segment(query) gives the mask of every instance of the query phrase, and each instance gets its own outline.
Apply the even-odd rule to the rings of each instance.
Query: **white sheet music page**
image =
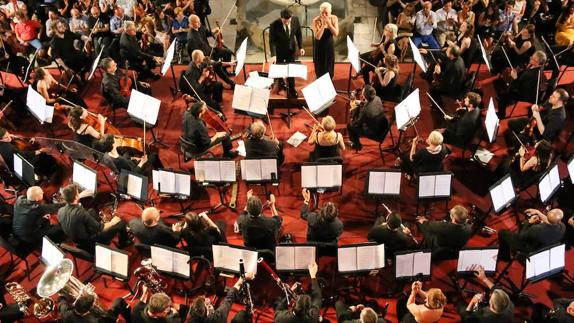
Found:
[[[149,124],[153,126],[156,124],[159,112],[161,101],[151,96],[138,91],[134,89],[131,93],[129,102],[128,107],[128,114],[140,120],[145,120]]]
[[[425,61],[415,44],[413,43],[411,38],[409,38],[409,42],[412,54],[415,61],[424,73],[428,72],[427,71],[427,65]]]
[[[559,173],[558,164],[555,164],[550,170],[549,174],[550,176],[550,182],[553,189],[561,185],[561,182]]]
[[[408,254],[396,255],[395,271],[395,275],[397,278],[404,277],[408,277],[412,276],[413,267],[414,261],[414,256],[413,252]]]
[[[499,119],[496,113],[495,107],[494,105],[493,98],[490,98],[490,100],[488,106],[487,113],[485,119],[485,128],[486,128],[489,139],[489,140],[492,144],[495,140],[496,130],[499,124]]]
[[[246,86],[253,88],[266,89],[270,89],[274,81],[274,79],[266,77],[260,77],[257,71],[249,72],[249,76],[247,80],[244,84]]]
[[[307,137],[306,135],[298,131],[296,131],[286,142],[295,147],[298,147]]]
[[[561,268],[565,266],[565,245],[563,244],[550,249],[550,269],[553,270]]]
[[[342,165],[317,165],[317,187],[337,187],[342,185]]]
[[[242,42],[239,48],[236,52],[237,65],[236,66],[235,71],[235,75],[239,75],[239,73],[242,69],[244,65],[246,57],[247,45],[247,36]]]
[[[123,276],[126,277],[130,274],[128,272],[129,270],[129,255],[120,252],[116,252],[112,251],[111,254],[111,270],[112,272]]]
[[[377,245],[371,246],[363,246],[357,247],[357,270],[368,270],[377,269],[378,262],[377,251]]]
[[[317,111],[321,108],[323,103],[323,99],[320,94],[319,90],[319,86],[316,80],[302,89],[302,92],[308,107],[311,112]]]
[[[276,159],[261,159],[260,161],[261,167],[261,171],[262,179],[265,180],[271,180],[272,178],[272,172],[273,174],[274,172],[276,180],[278,178],[277,161]]]
[[[434,191],[435,196],[439,196],[443,197],[446,196],[450,196],[451,192],[451,178],[452,178],[451,174],[444,174],[440,175],[436,175],[435,178],[435,193]]]
[[[506,200],[504,196],[503,184],[506,182],[502,181],[504,182],[500,184],[493,188],[490,192],[490,194],[494,210],[497,212],[503,208],[506,204],[505,202]]]
[[[174,39],[171,43],[166,52],[166,54],[164,58],[164,61],[161,68],[161,72],[162,76],[165,76],[171,65],[171,63],[173,59],[175,51],[175,45],[176,39]]]
[[[545,250],[547,251],[542,252],[530,257],[531,261],[533,262],[534,268],[534,272],[536,276],[543,274],[549,271],[550,269],[550,250]]]
[[[174,173],[175,177],[175,188],[176,186],[175,192],[182,195],[189,196],[191,195],[191,175],[188,174]]]
[[[243,258],[243,256],[242,249],[234,248],[232,246],[228,246],[230,247],[228,248],[223,256],[224,258],[222,264],[223,262],[223,268],[225,268],[232,271],[239,272],[239,259]],[[244,270],[248,271],[246,265]]]
[[[159,171],[157,170],[152,170],[152,185],[154,190],[158,191],[159,189]]]
[[[99,245],[96,245],[95,252],[95,264],[96,268],[100,268],[100,269],[112,272],[112,251],[106,248]]]
[[[263,116],[267,114],[268,110],[268,104],[270,96],[270,89],[263,89],[253,88],[251,96],[250,112]]]
[[[306,270],[311,263],[315,262],[316,258],[316,247],[312,246],[297,246],[295,248],[294,265],[295,269],[300,270]]]
[[[246,174],[244,175],[243,179],[249,181],[259,181],[262,179],[261,172],[261,165],[260,160],[257,159],[253,160],[249,160],[245,159],[247,160],[241,160],[242,164],[242,173]]]
[[[236,166],[235,161],[231,160],[226,160],[224,161],[220,161],[220,163],[221,181],[230,182],[235,182],[236,180]]]
[[[313,188],[317,187],[317,166],[313,165],[302,165],[301,168],[301,186],[304,188]]]
[[[480,259],[480,263],[486,271],[490,271],[492,272],[496,271],[497,258],[498,254],[498,249],[483,249],[482,251],[481,249]]]
[[[208,182],[218,182],[222,180],[220,172],[220,162],[217,160],[204,160],[203,163],[203,167],[205,174],[204,180]]]
[[[386,172],[372,171],[369,174],[368,193],[371,194],[384,194],[385,192],[384,187],[385,189],[385,184]]]
[[[547,173],[546,175],[542,177],[538,185],[540,197],[541,201],[544,202],[549,198],[552,192],[552,187],[550,177],[550,173]]]
[[[205,161],[195,160],[194,163],[194,173],[196,181],[201,182],[205,181],[206,176],[205,171]]]
[[[159,183],[160,183],[159,187],[163,193],[174,194],[176,193],[175,173],[167,171],[161,170],[159,172]]]
[[[250,110],[251,100],[251,96],[254,89],[243,85],[236,84],[234,91],[232,102],[232,107],[237,110],[248,111]]]
[[[271,78],[281,78],[288,77],[288,65],[286,64],[271,64],[269,67],[268,77]]]
[[[127,193],[128,195],[133,196],[139,198],[141,197],[142,189],[142,180],[140,177],[130,174],[128,174],[127,183]]]
[[[38,119],[42,123],[46,121],[46,101],[44,97],[36,91],[33,87],[29,86],[27,91],[27,95],[26,104],[29,109]]]
[[[400,188],[401,184],[402,174],[401,172],[386,172],[385,175],[384,190],[385,194],[389,194],[398,195],[400,194]]]
[[[357,269],[357,247],[345,247],[343,248],[338,248],[338,256],[337,254],[338,268],[339,272],[343,272],[356,271]]]
[[[483,59],[487,67],[489,72],[491,71],[491,64],[486,51],[482,43],[481,39],[479,35],[477,35],[478,39],[478,43],[479,43],[482,56]]]
[[[307,80],[307,76],[308,72],[307,69],[307,65],[303,64],[288,64],[288,73],[289,77],[293,77],[300,78]]]
[[[44,259],[45,262],[46,260],[47,265],[50,265],[58,263],[63,259],[65,255],[50,242],[48,240],[46,237],[43,237],[42,242],[42,247],[41,254]]]
[[[172,252],[163,248],[158,247],[154,246],[151,246],[151,250],[152,264],[159,270],[168,272],[172,272],[173,266],[173,259]]]
[[[239,249],[237,250],[241,250],[241,257],[244,261],[244,267],[246,272],[250,272],[257,273],[258,256],[258,252],[256,251],[247,250],[243,249]],[[239,270],[239,262],[237,262],[237,270]]]
[[[276,270],[295,270],[295,248],[291,246],[276,246]]]
[[[228,246],[220,245],[212,245],[213,262],[213,266],[216,268],[223,268],[223,262],[226,257],[226,252],[229,248]]]
[[[430,197],[434,196],[435,190],[435,175],[422,175],[420,176],[419,177],[419,183],[418,196],[421,197]]]
[[[468,271],[469,269],[472,265],[472,255],[474,250],[460,250],[458,255],[457,268],[457,272],[459,272]]]
[[[431,265],[431,253],[429,252],[419,252],[421,253],[417,253],[414,255],[413,270],[413,276],[415,276],[421,274],[425,276],[426,276],[430,275]]]
[[[357,73],[360,72],[361,68],[359,52],[358,50],[351,39],[349,35],[348,34],[346,40],[347,48],[348,52],[347,57],[350,63],[353,67]]]
[[[23,166],[22,164],[23,162],[19,155],[14,154],[13,159],[13,164],[14,162],[13,169],[14,167],[14,172],[21,177],[23,176]]]
[[[411,93],[401,102],[395,107],[395,118],[396,124],[398,129],[404,130],[407,125],[411,119],[419,114],[421,109],[420,104],[419,89],[417,88]]]
[[[183,276],[186,277],[190,277],[190,264],[188,263],[190,259],[190,256],[188,255],[176,252],[173,252],[173,272]]]
[[[337,95],[337,93],[329,73],[326,73],[318,79],[317,79],[319,87],[320,92],[324,102],[328,104],[334,101]]]
[[[574,183],[574,158],[572,158],[569,162],[567,166],[568,172],[572,183],[573,181]]]

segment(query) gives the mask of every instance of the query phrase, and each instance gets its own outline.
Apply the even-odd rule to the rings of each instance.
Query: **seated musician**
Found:
[[[373,80],[373,87],[375,88],[377,95],[383,100],[396,101],[400,87],[398,85],[399,72],[400,68],[397,56],[393,55],[388,55],[384,57],[384,67],[380,67],[374,70],[376,76]]]
[[[335,304],[337,322],[342,323],[387,323],[388,321],[384,319],[385,314],[381,317],[379,317],[376,311],[371,307],[366,306],[362,304],[350,306],[347,306],[342,300],[338,300]]]
[[[96,323],[115,323],[120,315],[123,317],[126,322],[130,322],[131,317],[130,308],[129,306],[123,298],[119,297],[115,299],[110,309],[103,315],[98,314],[91,312],[96,303],[98,296],[87,292],[83,292],[75,299],[68,299],[65,295],[60,295],[57,301],[58,311],[62,318],[62,323],[75,323],[79,322]]]
[[[345,145],[342,134],[335,131],[336,125],[334,118],[330,116],[327,116],[322,119],[320,126],[316,122],[313,126],[312,132],[309,136],[308,143],[315,146],[313,151],[310,155],[310,159],[313,161],[323,158],[336,158],[342,156],[341,150],[345,150]]]
[[[76,141],[91,148],[95,147],[98,140],[102,139],[105,134],[105,126],[106,118],[99,114],[98,113],[97,118],[99,125],[99,129],[96,129],[84,120],[88,116],[89,112],[85,109],[81,107],[75,107],[71,108],[68,114],[68,127],[74,131],[74,136]]]
[[[528,209],[524,211],[529,218],[525,220],[517,233],[507,230],[501,230],[498,235],[499,237],[499,249],[498,260],[508,261],[511,257],[511,253],[522,252],[524,256],[539,249],[552,245],[561,241],[564,237],[566,228],[562,220],[564,214],[561,209],[556,208],[550,210],[545,214],[538,210],[534,209]]]
[[[227,322],[228,320],[229,313],[235,301],[239,299],[239,293],[245,280],[253,280],[255,276],[252,272],[245,273],[245,278],[240,277],[235,283],[232,288],[228,289],[225,297],[219,306],[216,309],[210,299],[204,296],[197,296],[192,302],[190,306],[190,314],[189,323]],[[242,312],[238,312],[236,316],[240,314]]]
[[[51,50],[51,56],[55,59],[59,66],[65,70],[69,77],[75,75],[80,78],[78,81],[84,81],[85,73],[89,67],[89,60],[83,51],[78,51],[74,45],[74,41],[79,40],[81,37],[68,30],[65,22],[59,21],[56,24],[55,32],[50,44]]]
[[[265,137],[266,129],[265,124],[261,121],[256,121],[250,125],[248,130],[250,134],[245,142],[246,152],[246,158],[277,158],[278,166],[283,163],[285,158],[283,152],[283,143],[278,140],[274,137],[268,139]]]
[[[506,292],[502,289],[494,285],[492,281],[486,277],[484,269],[482,266],[477,266],[474,274],[479,282],[483,284],[487,287],[489,292],[484,294],[481,293],[475,294],[468,305],[462,304],[457,309],[463,322],[489,322],[496,323],[511,322],[514,317],[514,305]],[[479,305],[483,300],[485,294],[490,294],[488,301],[488,306]]]
[[[444,143],[454,145],[460,147],[464,146],[474,135],[477,129],[480,125],[481,109],[480,111],[481,96],[474,92],[469,92],[461,102],[462,106],[456,110],[456,116],[445,115],[444,118],[449,122],[443,133]]]
[[[424,237],[423,247],[432,249],[441,248],[447,248],[453,250],[460,250],[466,243],[470,237],[472,226],[468,221],[468,210],[460,205],[455,205],[449,212],[450,222],[442,221],[429,221],[425,216],[419,216],[416,218],[419,225],[419,229],[422,233]]]
[[[77,93],[77,88],[68,88],[64,85],[55,80],[51,73],[42,67],[38,67],[35,71],[36,90],[43,96],[47,104],[53,104],[59,101],[60,97],[73,103],[82,106],[86,106],[84,101]]]
[[[193,50],[191,57],[192,61],[187,69],[181,73],[179,82],[180,90],[185,93],[195,97],[199,96],[199,100],[205,101],[210,107],[220,111],[222,109],[220,104],[223,99],[222,95],[223,91],[223,87],[222,83],[214,79],[214,76],[205,60],[205,54],[200,50]],[[231,64],[217,62],[213,65],[226,64]]]
[[[527,66],[529,59],[536,50],[533,43],[535,36],[535,26],[532,24],[527,24],[514,39],[508,38],[503,46],[508,57],[514,68]],[[491,62],[492,66],[491,73],[496,74],[501,73],[505,68],[510,67],[505,56],[503,51],[499,49],[492,54]]]
[[[161,63],[162,59],[161,57],[151,55],[140,48],[138,40],[136,36],[136,27],[134,22],[125,20],[124,25],[125,30],[120,37],[120,55],[123,59],[128,61],[130,67],[137,71],[141,78],[144,79],[151,78],[155,80],[159,79],[161,76],[153,71],[157,65]]]
[[[197,153],[202,152],[215,145],[221,143],[223,147],[223,157],[234,158],[238,155],[238,151],[232,150],[232,144],[229,134],[225,132],[217,132],[213,137],[209,137],[206,125],[202,118],[208,108],[204,101],[192,103],[190,108],[183,114],[183,138],[194,145],[196,149],[189,153]]]
[[[457,45],[453,45],[446,48],[446,53],[440,52],[435,55],[440,64],[436,64],[432,73],[432,80],[429,93],[441,108],[444,106],[442,102],[442,95],[454,98],[458,98],[463,90],[466,77],[466,69],[465,64],[460,55],[460,49]],[[429,73],[431,70],[429,67]]]
[[[410,151],[401,157],[401,168],[407,175],[407,177],[424,172],[435,172],[443,170],[443,161],[448,153],[448,149],[443,143],[443,136],[439,131],[435,130],[429,134],[429,136],[426,141],[428,146],[417,151],[418,136],[413,139]]]
[[[42,42],[38,39],[39,31],[42,27],[40,22],[37,18],[35,19],[29,19],[24,11],[20,11],[16,13],[14,20],[14,33],[19,43],[29,45],[33,47],[37,50],[39,50],[43,47]]]
[[[226,225],[225,221],[221,219],[214,221],[213,222],[205,212],[199,214],[192,212],[186,214],[184,220],[186,224],[181,232],[181,237],[186,243],[188,249],[192,255],[196,256],[202,255],[209,259],[212,259],[212,246],[223,242],[223,243],[227,242],[226,233]]]
[[[116,62],[111,57],[106,57],[101,60],[100,65],[104,71],[101,88],[105,99],[109,101],[113,108],[127,108],[129,104],[129,96],[124,95],[120,80],[127,78],[123,72],[118,67]],[[140,92],[147,94],[151,94],[151,88],[149,83],[138,81],[137,86]]]
[[[62,242],[65,238],[62,230],[60,224],[51,224],[48,218],[50,214],[55,212],[64,204],[45,204],[41,203],[44,199],[44,194],[42,189],[38,186],[32,186],[27,189],[25,196],[18,197],[14,206],[14,212],[12,226],[12,231],[17,238],[33,247],[39,247],[43,237],[46,236],[56,243]]]
[[[181,323],[185,322],[189,310],[189,306],[182,304],[174,304],[171,299],[167,294],[162,292],[158,293],[154,293],[146,303],[139,301],[133,308],[131,315],[131,322],[138,323],[143,322],[172,323]]]
[[[494,85],[498,95],[498,109],[497,114],[500,120],[506,118],[506,107],[517,101],[521,101],[535,103],[536,97],[536,86],[538,83],[538,79],[539,71],[541,71],[541,78],[539,91],[545,84],[544,74],[542,70],[547,61],[547,57],[544,51],[536,51],[530,58],[526,69],[518,73],[516,69],[513,69],[510,74],[511,80],[509,84],[500,79],[494,83]]]
[[[304,322],[319,322],[320,312],[322,304],[321,288],[317,280],[318,265],[315,263],[311,263],[308,268],[311,281],[311,295],[305,294],[299,296],[293,308],[288,308],[287,299],[283,298],[275,304],[274,322],[279,323]]]
[[[269,198],[269,203],[273,217],[266,217],[263,213],[263,205],[259,197],[253,195],[252,189],[247,192],[247,202],[244,210],[238,218],[237,223],[242,234],[245,246],[260,249],[267,249],[274,252],[276,243],[277,236],[281,227],[283,220],[279,215],[275,207],[275,197],[272,193]]]
[[[397,213],[389,213],[386,218],[383,216],[379,216],[370,230],[367,237],[369,241],[377,242],[377,244],[385,244],[386,254],[388,259],[392,258],[395,252],[413,249],[416,248],[413,238],[411,236],[411,232],[407,227],[402,224],[401,216]]]
[[[78,188],[75,184],[71,184],[62,189],[62,195],[66,205],[59,209],[57,217],[60,224],[67,237],[76,243],[77,247],[93,254],[95,251],[95,243],[109,244],[117,234],[119,241],[118,246],[120,249],[128,246],[130,242],[126,228],[126,223],[116,216],[106,223],[102,223],[98,220],[98,216],[94,209],[86,210],[80,203],[80,199],[94,193],[86,190],[79,194]]]
[[[570,323],[574,322],[574,299],[555,296],[556,297],[551,297],[553,307],[549,308],[546,304],[540,303],[534,304],[533,308],[533,312],[531,318],[531,322],[552,323]]]
[[[174,223],[170,228],[162,221],[159,210],[154,207],[148,207],[142,211],[140,218],[132,219],[129,223],[130,232],[142,243],[152,246],[158,244],[170,247],[176,247],[181,238],[181,231],[183,227],[178,223]]]
[[[158,153],[146,151],[146,154],[140,157],[131,156],[125,152],[122,156],[118,151],[118,143],[113,135],[103,135],[102,140],[97,141],[94,145],[94,149],[107,154],[111,159],[117,170],[119,171],[123,169],[143,175],[149,175],[152,169],[159,169],[164,167],[159,157]]]
[[[351,148],[361,150],[362,146],[360,142],[360,136],[365,136],[371,138],[380,138],[383,130],[389,127],[388,121],[384,113],[384,109],[382,101],[379,96],[376,95],[376,89],[367,84],[363,90],[363,96],[365,100],[364,105],[360,106],[364,102],[350,101],[351,106],[352,120],[347,126],[347,129],[350,141],[349,145]]]
[[[201,22],[199,17],[196,15],[190,15],[189,20],[189,30],[187,36],[187,48],[189,56],[193,58],[193,52],[200,49],[205,55],[209,55],[209,59],[213,61],[221,61],[225,63],[221,64],[214,64],[214,72],[226,83],[233,89],[235,82],[230,78],[233,74],[227,71],[227,67],[231,66],[232,57],[233,53],[230,49],[225,46],[219,47],[212,47],[208,41],[208,37],[217,37],[221,30],[217,27],[212,30],[208,30]]]
[[[504,135],[508,145],[513,146],[518,143],[512,132],[516,133],[523,143],[531,143],[537,139],[543,139],[552,142],[558,136],[564,125],[566,120],[566,111],[565,107],[570,95],[566,90],[559,88],[553,92],[546,103],[541,106],[535,104],[531,108],[532,114],[531,118],[524,117],[511,119],[508,123],[508,129]],[[534,120],[536,121],[533,127]]]
[[[318,213],[310,212],[309,207],[309,202],[311,198],[311,194],[307,189],[303,189],[302,193],[304,200],[300,214],[302,219],[307,220],[307,242],[313,242],[336,243],[343,232],[343,223],[338,216],[339,212],[335,204],[331,202],[328,202],[323,205]]]
[[[414,281],[411,286],[411,292],[408,298],[404,297],[400,298],[397,302],[396,309],[399,322],[439,322],[443,314],[444,308],[447,302],[447,298],[439,288],[431,288],[425,292],[422,288],[422,283],[419,281]],[[424,300],[424,304],[417,304],[417,299]]]
[[[537,179],[539,175],[548,169],[553,159],[552,145],[546,140],[541,140],[535,144],[533,156],[527,156],[525,147],[520,147],[518,152],[514,155],[508,157],[499,167],[496,171],[500,177],[504,176],[505,174],[510,173],[514,187],[522,188],[532,183],[532,181]]]
[[[385,57],[393,55],[396,57],[400,57],[401,50],[396,39],[397,38],[398,28],[396,24],[387,24],[384,28],[381,42],[378,44],[371,44],[371,46],[378,47],[373,50],[360,55],[361,61],[361,71],[365,84],[372,83],[368,73],[375,71],[373,67],[365,62],[366,61],[375,66],[377,66],[383,61]],[[358,75],[357,73],[354,77]]]

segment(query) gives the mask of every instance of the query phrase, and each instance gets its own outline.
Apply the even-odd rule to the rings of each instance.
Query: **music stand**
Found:
[[[267,197],[269,195],[268,184],[275,186],[279,186],[279,175],[276,158],[247,158],[240,161],[241,172],[241,176],[247,185],[254,184],[263,186]]]
[[[220,207],[225,207],[236,212],[235,208],[230,206],[225,200],[225,195],[224,188],[237,181],[236,176],[236,165],[235,161],[222,158],[214,158],[212,159],[196,159],[194,164],[195,180],[205,186],[214,186],[217,188],[220,202],[216,206],[212,207],[209,213],[213,213]]]
[[[420,115],[421,110],[420,101],[420,90],[417,88],[398,104],[394,109],[396,126],[399,132],[399,136],[397,142],[392,146],[382,150],[400,156],[400,145],[403,135],[410,127],[414,126]]]
[[[567,164],[567,167],[570,178],[571,183],[573,183],[574,185],[574,154],[569,160]]]
[[[400,197],[400,191],[402,176],[401,170],[391,169],[372,169],[374,170],[369,170],[365,182],[364,193],[366,197],[374,199],[377,201],[376,205],[375,214],[378,214],[379,205],[378,201],[387,198],[396,199]]]
[[[316,115],[318,115],[322,113],[332,105],[335,101],[337,94],[332,81],[329,73],[326,73],[302,89],[302,92],[310,112]]]
[[[367,273],[374,270],[378,270],[385,267],[385,251],[384,244],[378,244],[371,242],[367,243],[353,244],[339,246],[337,250],[338,266],[338,272],[343,273]]]
[[[111,276],[116,279],[127,283],[129,280],[129,253],[125,251],[109,247],[109,246],[97,243],[95,249],[94,266],[94,270],[98,275],[105,274]]]
[[[153,189],[157,191],[159,196],[164,195],[173,198],[179,203],[180,209],[180,214],[174,216],[184,215],[191,207],[191,203],[188,207],[183,207],[183,201],[189,199],[191,195],[191,176],[188,172],[180,171],[176,171],[168,169],[161,169],[157,170],[152,170],[152,177]]]
[[[127,110],[128,114],[132,120],[139,124],[144,125],[145,122],[145,128],[150,129],[153,139],[151,144],[157,144],[167,148],[167,145],[159,140],[158,139],[154,131],[159,113],[161,104],[161,101],[151,96],[138,91],[134,89],[131,92],[130,98]]]
[[[51,124],[53,118],[54,108],[46,104],[45,98],[36,91],[32,86],[28,86],[26,98],[26,105],[28,109],[31,113],[39,122],[42,126],[46,123]],[[48,130],[54,135],[54,133],[51,126],[47,126]]]
[[[440,200],[445,200],[445,210],[448,210],[448,202],[451,196],[452,190],[452,180],[453,174],[450,172],[431,172],[427,173],[420,173],[418,176],[417,205],[416,212],[419,213],[419,201],[428,201],[432,202]],[[427,207],[425,203],[425,212]]]
[[[118,185],[117,190],[120,196],[132,198],[139,207],[143,210],[144,208],[143,204],[147,202],[148,198],[148,177],[125,169],[121,169],[118,181]]]
[[[488,137],[491,144],[495,142],[498,135],[499,125],[499,119],[496,112],[494,105],[493,98],[490,98],[486,116],[484,122]]]
[[[48,267],[52,265],[57,264],[63,259],[64,259],[66,255],[51,239],[46,236],[44,236],[42,240],[42,247],[40,259],[44,264]]]
[[[294,77],[298,77],[307,80],[307,66],[303,64],[287,63],[283,64],[270,64],[268,73],[268,77],[274,79],[281,78],[279,79]],[[296,89],[291,89],[287,80],[286,84],[287,92],[287,103],[293,102],[296,106],[303,106],[307,103],[300,104],[297,98],[291,98],[289,94],[291,90],[296,91]],[[297,114],[295,112],[291,112],[291,108],[289,104],[287,107],[287,113],[280,113],[282,118],[288,119],[286,120],[289,129],[291,125],[291,117]],[[274,109],[276,105],[271,100],[270,105]]]
[[[27,187],[36,185],[34,166],[18,153],[14,153],[13,157],[14,165],[13,164],[14,173],[19,180]]]
[[[90,190],[96,194],[97,182],[97,171],[89,167],[78,161],[73,161],[73,174],[72,179],[73,183],[78,185],[82,190]]]
[[[239,259],[244,259],[245,272],[250,272],[257,273],[258,253],[255,249],[237,245],[227,244],[220,244],[218,245],[212,245],[213,263],[214,268],[224,273],[228,273],[237,275],[240,273],[239,264]]]
[[[281,272],[302,274],[306,274],[308,270],[308,266],[316,261],[317,255],[317,247],[313,244],[306,243],[308,244],[280,244],[275,247],[275,265],[277,272]]]
[[[538,189],[541,202],[546,205],[551,205],[552,201],[556,194],[562,186],[562,182],[560,178],[559,171],[557,163],[554,163],[542,176],[539,181],[538,185]]]
[[[479,61],[478,64],[476,72],[478,76],[479,71],[480,73],[480,68],[484,60],[485,65],[486,65],[489,72],[490,73],[492,68],[491,67],[491,63],[489,58],[489,54],[486,51],[482,43],[481,39],[479,35],[477,35],[477,40],[479,44],[480,49],[482,56],[482,61]],[[471,86],[471,89],[474,89],[474,86],[478,77],[475,77]]]
[[[410,251],[394,252],[395,259],[394,263],[395,279],[403,281],[416,281],[414,280],[423,281],[430,280],[432,275],[432,254],[430,250],[420,250],[416,251]]]
[[[191,258],[189,252],[175,248],[174,248],[156,244],[150,247],[151,253],[152,264],[157,270],[157,271],[165,274],[175,279],[181,284],[178,291],[187,297],[188,294],[184,282],[190,280],[191,274],[191,264],[190,266]]]
[[[263,89],[241,85],[236,85],[234,91],[232,106],[235,112],[241,112],[246,114],[249,116],[257,118],[264,118],[268,112],[268,106],[270,95],[270,89]]]
[[[456,275],[451,278],[455,286],[458,291],[464,290],[469,281],[468,278],[474,277],[477,266],[481,266],[484,270],[487,276],[494,276],[496,272],[498,252],[498,246],[488,246],[486,247],[480,247],[464,248],[459,251],[458,255]],[[464,279],[462,286],[459,283],[459,279]]]
[[[320,194],[328,192],[339,192],[342,188],[342,180],[343,176],[342,173],[343,165],[335,162],[324,162],[322,163],[314,162],[312,163],[306,163],[301,165],[301,187],[309,189],[313,195],[318,205],[319,203]],[[310,209],[314,209],[314,206],[310,207]]]

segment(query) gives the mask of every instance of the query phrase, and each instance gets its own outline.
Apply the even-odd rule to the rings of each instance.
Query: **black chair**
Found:
[[[135,243],[134,246],[142,258],[151,258],[151,246],[147,244],[141,243]]]
[[[81,276],[79,269],[77,260],[78,258],[86,261],[92,263],[94,262],[94,255],[93,255],[87,251],[70,244],[65,243],[61,243],[59,246],[61,249],[71,255],[74,264],[74,268],[76,272],[76,276],[79,277]],[[89,269],[85,271],[87,272],[90,269],[88,268]]]
[[[336,242],[318,242],[316,243],[317,251],[317,256],[320,257],[335,257],[337,256],[338,248],[338,243]]]
[[[390,130],[391,126],[391,125],[387,119],[386,116],[382,115],[379,121],[381,125],[379,133],[375,134],[367,134],[362,137],[376,141],[377,143],[378,141],[379,150],[382,161],[383,159],[383,164],[385,164],[383,153],[384,152],[383,145],[384,142]],[[356,152],[360,151],[357,148]],[[394,143],[394,139],[393,137],[393,141]]]
[[[180,136],[179,141],[181,155],[183,155],[183,159],[184,163],[186,163],[194,159],[200,158],[204,156],[207,156],[211,158],[215,156],[210,151],[210,147],[203,151],[197,153],[197,148],[195,144],[187,140]],[[178,154],[178,163],[180,169],[181,167],[181,161],[180,154]]]
[[[30,254],[34,255],[34,251],[32,247],[25,244],[25,243],[13,236],[7,237],[0,236],[0,247],[5,249],[10,255],[10,261],[12,269],[16,265],[14,257],[15,256],[19,259],[25,263],[27,277],[30,281],[30,276],[31,270],[27,258]],[[34,262],[38,263],[38,258]]]

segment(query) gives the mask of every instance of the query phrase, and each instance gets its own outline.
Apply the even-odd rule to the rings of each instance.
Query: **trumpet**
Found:
[[[26,316],[30,315],[29,307],[29,303],[33,301],[32,309],[32,313],[37,319],[41,320],[46,318],[51,315],[55,308],[54,300],[46,297],[38,299],[35,299],[27,293],[21,285],[16,282],[10,282],[5,285],[5,289],[6,289],[13,299],[18,305],[20,311]]]

